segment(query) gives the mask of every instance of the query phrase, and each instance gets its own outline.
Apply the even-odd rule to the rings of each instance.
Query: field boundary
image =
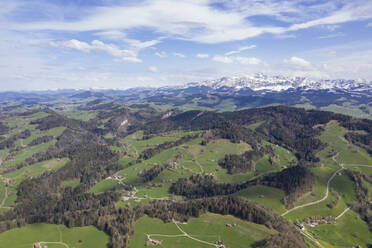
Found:
[[[164,234],[144,234],[148,237],[146,238],[151,241],[151,236],[166,237],[171,237],[169,238],[178,237],[186,237],[193,240],[198,242],[201,243],[219,248],[220,246],[220,245],[212,243],[202,240],[198,239],[194,237],[193,237],[187,233],[179,226],[175,220],[172,220],[172,222],[176,225],[177,229],[183,234],[168,235]]]

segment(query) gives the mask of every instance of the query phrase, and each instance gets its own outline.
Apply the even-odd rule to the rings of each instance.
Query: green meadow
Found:
[[[106,248],[110,240],[109,236],[92,226],[69,228],[62,225],[42,224],[33,224],[20,228],[14,228],[4,233],[0,234],[0,248],[32,248],[34,243],[39,242],[46,242],[42,245],[46,245],[50,248]]]
[[[3,207],[11,207],[14,203],[16,199],[17,186],[23,181],[28,178],[38,177],[43,173],[47,171],[53,171],[57,170],[63,166],[69,161],[66,157],[62,159],[54,159],[33,164],[11,172],[2,175],[2,177],[10,180],[10,183],[8,187],[8,195],[4,202]],[[4,186],[0,185],[0,196],[2,191],[5,191]],[[0,198],[0,200],[3,199],[5,198]]]
[[[270,208],[279,213],[282,213],[286,211],[285,207],[283,203],[283,199],[285,195],[284,191],[276,188],[260,185],[255,185],[257,186],[252,186],[238,192],[233,195],[244,197],[248,199],[256,202],[269,208]]]
[[[367,247],[367,245],[372,243],[372,236],[370,233],[367,223],[360,219],[359,215],[354,212],[350,210],[333,224],[327,224],[318,226],[313,228],[309,227],[308,230],[313,236],[319,240],[324,241],[329,244],[336,248],[346,247],[350,247],[358,245],[361,245],[361,247]]]
[[[253,223],[244,221],[228,215],[224,216],[215,214],[208,213],[197,218],[193,218],[188,221],[187,224],[178,224],[181,229],[193,238],[210,243],[214,244],[218,241],[220,241],[228,247],[244,248],[248,248],[258,241],[262,240],[277,232],[262,225],[258,225]],[[147,234],[152,239],[161,241],[161,247],[178,248],[189,247],[202,248],[212,246],[182,235],[182,233],[174,223],[163,223],[162,220],[150,218],[146,216],[139,219],[136,223],[133,236],[130,241],[130,247],[135,248],[146,247],[149,243],[147,238]],[[227,227],[226,224],[231,224],[233,227]],[[170,235],[167,237],[161,235],[163,235]]]

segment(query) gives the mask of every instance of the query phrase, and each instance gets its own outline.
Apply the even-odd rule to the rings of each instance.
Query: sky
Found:
[[[0,17],[0,91],[61,89],[74,88],[124,89],[134,87],[155,87],[214,79],[224,76],[242,76],[255,73],[264,73],[272,75],[299,76],[333,79],[339,78],[372,80],[372,1],[366,0],[164,0],[1,0]]]

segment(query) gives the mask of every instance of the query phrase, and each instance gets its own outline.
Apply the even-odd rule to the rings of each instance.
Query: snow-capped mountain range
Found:
[[[368,91],[372,90],[372,81],[362,80],[347,80],[339,79],[335,80],[323,79],[313,79],[302,77],[269,76],[262,74],[255,74],[253,75],[249,75],[238,77],[223,77],[218,79],[189,83],[183,86],[183,88],[207,86],[216,90],[222,88],[227,87],[237,91],[249,88],[254,91],[259,91],[263,90],[272,91],[281,91],[291,89],[314,90],[336,90],[359,91]]]

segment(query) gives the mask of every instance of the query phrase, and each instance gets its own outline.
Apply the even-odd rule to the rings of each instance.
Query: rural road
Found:
[[[307,230],[300,230],[301,234],[303,235],[310,240],[319,246],[319,247],[324,248],[326,248],[322,245],[321,245],[319,241],[314,238],[307,232],[305,231]]]
[[[344,168],[342,164],[340,165],[342,168],[333,173],[333,174],[329,179],[327,182],[326,190],[325,195],[322,199],[312,202],[298,206],[286,211],[286,212],[281,215],[282,216],[284,216],[291,212],[295,210],[309,206],[314,205],[326,200],[328,198],[329,192],[329,187],[330,183],[337,174],[338,173],[345,169]]]
[[[185,234],[173,235],[158,234],[147,234],[145,235],[149,238],[148,239],[152,236],[167,237],[183,237],[187,236]]]
[[[70,248],[66,243],[60,242],[48,242],[40,241],[37,243],[44,244],[57,244],[65,246],[66,248]]]
[[[346,212],[350,210],[350,207],[347,208],[339,215],[334,219],[337,220],[343,216]]]
[[[6,200],[8,197],[8,188],[6,185],[5,190],[4,198],[0,204],[0,208],[3,208],[3,204],[4,205]]]
[[[346,164],[346,166],[362,167],[367,167],[372,168],[372,165],[368,165],[354,164]]]
[[[213,246],[218,248],[219,246],[219,245],[212,243],[206,241],[200,240],[191,236],[188,234],[182,229],[179,226],[175,220],[173,220],[173,222],[176,226],[178,229],[182,234],[174,235],[156,234],[146,234],[146,235],[149,240],[151,236],[166,237],[186,237],[198,242],[209,245]]]
[[[184,235],[185,236],[189,238],[198,242],[202,243],[216,247],[219,247],[219,245],[205,241],[197,239],[191,236],[181,229],[177,223],[175,223],[177,222],[173,220],[173,222],[177,227]]]

